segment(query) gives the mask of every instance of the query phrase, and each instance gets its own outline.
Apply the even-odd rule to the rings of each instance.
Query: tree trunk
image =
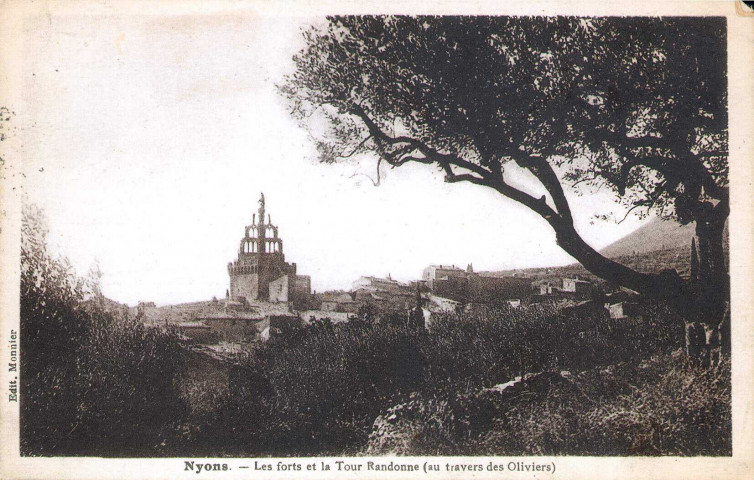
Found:
[[[573,226],[567,223],[551,222],[555,230],[558,245],[575,259],[590,272],[599,277],[610,282],[630,289],[649,297],[671,299],[685,295],[687,289],[685,284],[674,270],[660,272],[659,274],[638,272],[603,256],[584,241],[576,231]]]
[[[727,200],[722,200],[714,208],[711,204],[697,212],[696,227],[696,238],[699,251],[697,272],[689,281],[685,281],[673,270],[664,271],[658,274],[648,274],[635,271],[604,257],[583,241],[572,225],[552,220],[551,224],[556,232],[558,244],[578,261],[589,271],[599,277],[651,297],[667,300],[685,320],[686,353],[695,360],[705,365],[713,365],[718,363],[721,355],[730,354],[730,344],[729,277],[723,245],[724,226],[729,213]]]
[[[727,202],[721,202],[716,208],[711,208],[697,219],[696,228],[699,250],[699,259],[698,278],[690,278],[690,298],[684,301],[686,305],[682,308],[686,322],[686,349],[688,356],[706,366],[716,365],[720,360],[721,355],[730,355],[730,325],[729,274],[723,244],[724,225],[728,215]]]
[[[698,263],[694,277],[688,281],[684,281],[675,270],[665,270],[656,274],[638,272],[603,256],[584,241],[575,229],[572,222],[556,216],[544,216],[555,231],[558,245],[573,257],[589,271],[600,278],[635,291],[643,295],[667,301],[685,320],[686,350],[689,356],[706,365],[717,364],[721,355],[730,352],[729,276],[723,244],[724,227],[729,214],[727,194],[715,205],[709,202],[696,203],[691,214],[696,223],[696,239],[699,250]]]

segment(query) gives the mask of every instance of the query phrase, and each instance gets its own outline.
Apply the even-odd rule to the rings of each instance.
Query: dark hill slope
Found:
[[[690,266],[691,240],[695,232],[695,224],[683,226],[674,221],[655,218],[640,228],[601,250],[602,254],[637,271],[655,273],[665,269],[673,269],[683,276],[689,275]],[[598,280],[595,276],[588,272],[578,262],[570,265],[557,267],[518,269],[490,272],[481,272],[480,275],[499,276],[517,275],[534,278],[580,277],[591,280]],[[728,251],[728,228],[726,224],[724,243],[724,248]]]
[[[602,249],[601,253],[606,256],[612,258],[646,253],[663,250],[675,249],[681,247],[690,247],[692,237],[694,236],[695,224],[683,225],[671,220],[664,220],[656,218],[651,220],[646,224],[633,232]]]

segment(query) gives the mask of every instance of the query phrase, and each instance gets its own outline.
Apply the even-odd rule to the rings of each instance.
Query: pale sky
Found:
[[[476,270],[567,264],[573,260],[555,245],[554,234],[541,218],[493,192],[471,185],[445,184],[436,169],[418,165],[383,171],[383,184],[376,188],[364,174],[374,176],[374,162],[318,165],[307,133],[291,120],[274,86],[292,67],[291,56],[303,46],[300,30],[314,19],[255,16],[39,16],[24,25],[23,66],[16,74],[21,87],[10,108],[16,111],[14,137],[6,157],[24,176],[23,191],[46,211],[55,246],[83,275],[97,258],[103,273],[103,291],[109,298],[132,305],[143,299],[163,304],[223,297],[228,284],[227,263],[235,258],[241,235],[256,209],[260,191],[264,191],[273,223],[278,224],[287,261],[297,263],[299,273],[311,276],[313,290],[347,288],[361,275],[386,276],[405,281],[418,278],[427,264],[473,264]],[[598,249],[639,227],[639,221],[589,224],[591,215],[613,209],[606,195],[571,199],[579,231]]]

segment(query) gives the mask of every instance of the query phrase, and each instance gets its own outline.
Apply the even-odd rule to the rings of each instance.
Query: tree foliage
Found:
[[[31,204],[23,208],[21,239],[21,306],[20,310],[21,366],[21,452],[25,455],[125,455],[147,449],[152,453],[159,453],[161,442],[183,413],[183,406],[173,382],[182,367],[182,353],[175,334],[155,330],[107,308],[97,282],[101,274],[97,266],[88,280],[79,277],[66,259],[57,257],[50,252],[47,242],[47,229],[43,213]]]
[[[560,245],[595,274],[639,291],[677,294],[679,283],[634,272],[599,255],[577,234],[563,186],[610,188],[629,209],[651,210],[686,223],[707,217],[713,209],[727,219],[728,186],[725,39],[724,18],[430,17],[328,17],[326,24],[305,31],[306,48],[294,58],[296,69],[280,89],[290,102],[292,114],[309,127],[324,117],[330,128],[315,139],[323,162],[368,154],[396,168],[412,161],[440,167],[448,182],[468,182],[491,188],[536,212],[553,227]],[[540,197],[516,187],[522,175],[535,177],[547,194]]]
[[[72,354],[78,346],[78,342],[90,328],[90,317],[78,305],[84,300],[85,288],[85,281],[75,276],[69,262],[63,258],[56,258],[48,251],[47,240],[48,229],[43,214],[36,206],[24,205],[21,233],[21,319],[21,333],[24,368],[29,372],[41,371],[46,365],[68,366]]]

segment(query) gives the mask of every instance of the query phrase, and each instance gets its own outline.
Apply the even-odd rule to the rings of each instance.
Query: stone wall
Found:
[[[519,299],[527,297],[531,294],[531,279],[515,277],[497,277],[473,276],[470,280],[470,292],[471,300],[477,302],[491,303],[502,302],[513,299]]]
[[[257,294],[259,283],[259,275],[255,274],[237,274],[231,275],[230,286],[230,292],[231,298],[235,300],[241,297],[245,298],[247,301],[256,301],[258,298]]]
[[[296,310],[306,310],[312,308],[311,280],[311,276],[301,275],[295,275],[293,283],[293,290],[290,296],[290,301],[292,301]]]
[[[198,326],[193,326],[179,325],[178,327],[181,333],[193,341],[200,344],[217,344],[220,338],[217,331],[212,330],[212,328],[206,325]]]
[[[283,302],[289,302],[289,288],[290,278],[286,275],[284,275],[275,280],[271,281],[269,284],[269,301],[274,303]]]
[[[215,332],[219,339],[230,342],[247,341],[252,341],[257,339],[260,328],[260,323],[263,319],[226,318],[225,318],[208,318],[203,321],[207,325]]]

